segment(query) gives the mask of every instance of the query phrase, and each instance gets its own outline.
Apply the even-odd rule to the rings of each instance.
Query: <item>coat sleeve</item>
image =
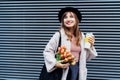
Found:
[[[48,72],[51,72],[56,68],[54,67],[56,63],[55,54],[58,44],[60,34],[59,36],[59,32],[56,32],[49,41],[45,48],[43,53],[46,67]]]
[[[96,57],[97,56],[99,55],[97,53],[95,47],[92,48],[94,49],[90,49],[86,51],[86,57],[87,61],[88,61]]]

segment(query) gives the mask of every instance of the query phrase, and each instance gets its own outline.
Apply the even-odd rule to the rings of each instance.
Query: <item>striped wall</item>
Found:
[[[72,1],[73,0],[67,1],[37,1],[33,0],[35,1],[0,1],[0,80],[37,80],[43,64],[44,62],[43,56],[42,52],[50,38],[59,28],[60,24],[57,18],[58,11],[62,8],[66,6],[70,6],[78,8],[81,12],[83,16],[83,19],[81,24],[80,22],[80,27],[81,31],[85,32],[93,32],[96,38],[95,46],[99,55],[98,57],[92,60],[87,63],[88,71],[88,79],[100,79],[115,80],[113,79],[119,80],[120,78],[120,1],[114,1],[116,0],[110,1],[106,0],[102,1],[95,0],[91,1],[87,0],[83,1],[76,1],[78,0]]]

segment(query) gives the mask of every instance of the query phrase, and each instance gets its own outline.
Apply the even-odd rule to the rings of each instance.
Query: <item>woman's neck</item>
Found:
[[[74,34],[73,28],[70,28],[69,30],[71,34],[71,35],[75,35]]]

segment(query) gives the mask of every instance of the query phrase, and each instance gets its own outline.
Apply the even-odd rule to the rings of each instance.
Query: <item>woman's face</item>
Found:
[[[75,27],[76,21],[74,14],[72,12],[68,12],[65,16],[63,21],[65,26],[69,28],[72,28],[74,25]]]

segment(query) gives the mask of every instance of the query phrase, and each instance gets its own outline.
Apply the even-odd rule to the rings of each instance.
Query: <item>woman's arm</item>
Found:
[[[86,52],[87,58],[87,60],[90,60],[94,58],[98,55],[94,46],[95,39],[94,35],[90,37],[89,36],[88,42],[91,44],[90,49],[88,49],[86,50],[87,54]]]
[[[55,69],[55,65],[57,61],[56,61],[55,57],[55,53],[58,46],[59,38],[60,37],[59,32],[56,32],[53,36],[49,41],[45,48],[43,53],[46,66],[48,72],[50,72],[54,70]]]

